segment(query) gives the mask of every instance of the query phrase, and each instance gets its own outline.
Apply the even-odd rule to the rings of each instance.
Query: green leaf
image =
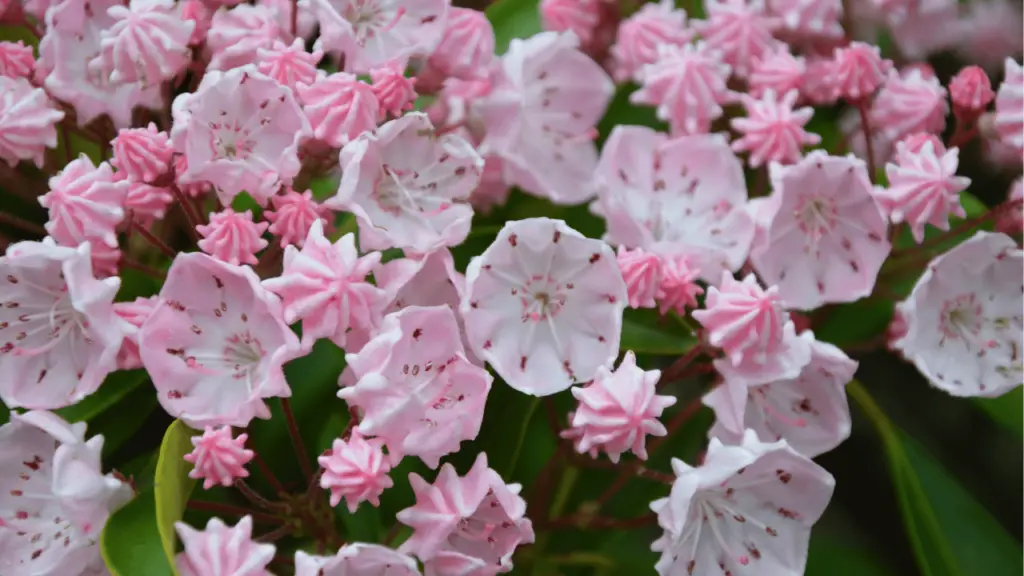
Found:
[[[654,310],[627,309],[624,313],[620,349],[625,350],[631,350],[637,353],[671,356],[684,354],[696,344],[696,337],[691,333],[684,333],[682,327],[674,323],[665,324],[669,317],[662,317]]]
[[[986,412],[993,420],[1018,437],[1024,436],[1024,413],[1021,408],[1024,403],[1024,389],[1018,387],[997,398],[974,398],[973,400],[977,406]]]
[[[495,52],[500,55],[506,51],[513,38],[527,38],[541,31],[540,17],[538,7],[538,0],[499,0],[489,6],[485,12],[494,29],[495,35]]]
[[[878,560],[862,550],[838,540],[817,538],[812,531],[812,537],[807,566],[805,572],[806,576],[891,576],[892,572],[879,564]]]
[[[159,536],[165,556],[173,565],[176,548],[176,534],[173,524],[182,518],[188,500],[196,481],[188,476],[191,466],[182,458],[193,449],[189,438],[195,433],[179,420],[175,420],[166,431],[162,442],[156,467],[154,486],[156,519]]]
[[[117,371],[108,375],[98,390],[77,403],[57,411],[59,415],[69,422],[89,421],[120,401],[143,383],[148,381],[146,370],[138,369],[139,370]]]
[[[129,442],[151,417],[158,405],[157,395],[147,380],[144,386],[137,387],[111,408],[90,419],[89,430],[91,435],[100,434],[104,436],[103,456],[105,460],[113,455],[124,445]]]
[[[870,341],[887,329],[893,317],[894,311],[894,302],[873,298],[867,298],[852,303],[833,306],[827,312],[827,320],[821,325],[816,327],[814,331],[816,338],[822,341],[828,342],[840,347],[853,344]]]
[[[656,111],[653,107],[632,104],[629,99],[632,93],[639,89],[637,85],[630,83],[619,86],[604,116],[599,123],[597,127],[599,135],[598,144],[602,145],[615,127],[619,125],[634,125],[645,126],[662,131],[667,131],[668,125],[657,118]]]
[[[1024,559],[1021,555],[1020,546],[962,486],[913,439],[891,422],[860,383],[855,380],[848,385],[848,391],[877,429],[887,456],[903,518],[918,566],[924,576],[971,576],[975,574],[1018,574],[1024,571]]]
[[[158,530],[154,491],[144,491],[112,515],[107,522],[100,538],[100,549],[103,560],[113,576],[170,576],[175,573],[172,567],[174,561],[161,553],[161,536]]]

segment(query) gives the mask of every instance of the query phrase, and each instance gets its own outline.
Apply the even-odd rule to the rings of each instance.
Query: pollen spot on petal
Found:
[[[595,263],[601,259],[601,254],[599,253],[594,253],[589,259],[589,263],[593,264],[594,263]]]
[[[522,356],[520,360],[520,369],[524,372],[526,368],[527,358],[526,356]]]
[[[512,247],[516,247],[517,245],[517,235],[515,234],[510,234],[508,238],[508,242]]]
[[[556,230],[553,235],[553,240],[552,238],[553,243],[558,243],[561,237],[561,232],[557,230]]]

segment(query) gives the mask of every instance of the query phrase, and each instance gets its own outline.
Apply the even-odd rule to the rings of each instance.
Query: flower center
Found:
[[[212,124],[210,128],[214,129],[213,148],[215,159],[246,159],[254,148],[254,144],[247,129],[238,125],[218,124]]]
[[[233,368],[233,377],[237,379],[245,378],[258,368],[266,353],[258,339],[252,337],[249,331],[234,334],[227,338],[223,351],[224,363]]]
[[[817,196],[803,198],[796,208],[794,216],[801,231],[805,233],[810,240],[816,242],[832,230],[836,224],[838,214],[834,201]]]
[[[567,303],[567,292],[564,287],[554,282],[550,277],[534,276],[522,287],[520,298],[522,309],[522,315],[523,321],[531,321],[536,322],[556,317]]]
[[[359,46],[365,46],[366,42],[378,34],[385,32],[393,28],[406,10],[401,7],[394,12],[385,11],[380,5],[378,0],[356,0],[349,3],[343,11],[342,17],[352,25],[356,41]]]

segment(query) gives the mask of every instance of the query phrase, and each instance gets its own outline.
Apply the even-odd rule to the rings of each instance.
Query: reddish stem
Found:
[[[45,228],[33,222],[28,221],[7,213],[0,212],[0,224],[6,225],[19,230],[33,235],[46,236],[47,232]]]
[[[958,122],[957,127],[947,146],[948,148],[961,147],[975,138],[979,133],[979,129],[976,124],[969,129],[963,131],[963,125]]]
[[[874,147],[868,112],[867,99],[861,99],[855,104],[861,116],[861,126],[864,133],[868,167],[871,184],[875,184],[877,179],[875,163]]]
[[[264,513],[247,509],[243,507],[214,502],[191,500],[187,502],[186,508],[198,511],[212,512],[219,515],[224,514],[238,516],[251,516],[254,521],[270,524],[281,524],[286,521],[279,517]]]
[[[254,460],[264,476],[273,489],[280,495],[286,494],[287,491],[281,482],[277,478],[266,463],[259,454],[258,452],[254,452]]]
[[[120,265],[125,268],[137,270],[154,278],[162,280],[166,278],[166,275],[162,272],[151,267],[126,258],[122,258]]]
[[[297,20],[298,4],[298,0],[291,0],[290,29],[292,37],[297,37]]]
[[[194,242],[198,242],[199,238],[196,227],[203,222],[201,215],[193,211],[193,206],[176,185],[171,184],[170,188],[182,210],[188,222],[188,235]]]
[[[240,479],[235,481],[235,486],[245,498],[255,505],[267,510],[281,510],[285,508],[285,504],[270,501],[265,498],[248,485],[244,480]]]
[[[131,226],[136,231],[143,237],[162,252],[169,258],[173,260],[176,256],[176,252],[160,239],[154,235],[136,221],[132,221]]]
[[[661,375],[657,384],[659,387],[672,382],[679,380],[686,370],[690,363],[694,360],[704,351],[704,347],[702,343],[697,343],[682,356],[675,360]]]
[[[286,419],[289,432],[300,464],[304,477],[308,483],[312,481],[313,475],[312,467],[308,460],[307,453],[293,412],[288,398],[280,398],[281,403],[281,407]]]

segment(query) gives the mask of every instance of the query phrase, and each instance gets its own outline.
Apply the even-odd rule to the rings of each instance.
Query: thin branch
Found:
[[[6,225],[26,233],[39,236],[47,236],[47,231],[43,226],[4,212],[0,212],[0,224]]]
[[[279,494],[287,494],[287,490],[281,482],[277,478],[263,459],[258,452],[254,452],[254,460],[264,476],[273,489]]]
[[[269,524],[282,524],[286,521],[279,517],[238,506],[214,502],[195,500],[189,500],[185,506],[189,509],[199,511],[212,512],[219,515],[224,514],[238,516],[251,516],[254,521]]]
[[[162,252],[169,258],[173,260],[176,256],[176,252],[160,239],[154,235],[148,230],[137,222],[133,221],[131,224],[132,228],[148,241]]]
[[[293,412],[288,398],[280,398],[282,410],[286,418],[288,430],[292,440],[300,466],[307,483],[311,482],[313,475],[312,467],[308,460],[307,453]]]

